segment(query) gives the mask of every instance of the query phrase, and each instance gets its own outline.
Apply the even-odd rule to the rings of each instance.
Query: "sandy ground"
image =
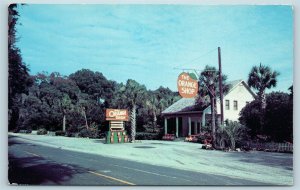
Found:
[[[103,144],[104,140],[83,138],[76,138],[34,135],[30,134],[24,134],[8,133],[11,135],[17,136],[22,138],[26,141],[37,144],[75,151],[97,154],[104,156],[124,159],[161,166],[165,166],[173,168],[212,174],[216,174],[231,177],[269,183],[276,185],[293,185],[293,154],[283,153],[257,152],[258,151],[246,152],[226,152],[211,150],[202,150],[200,144],[184,142],[174,142],[151,140],[144,140],[140,142],[120,144]]]

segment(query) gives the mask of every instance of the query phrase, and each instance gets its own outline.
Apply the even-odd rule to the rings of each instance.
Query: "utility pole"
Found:
[[[224,117],[223,102],[223,92],[222,77],[222,73],[221,58],[221,50],[219,46],[218,48],[218,56],[219,72],[219,83],[220,97],[220,101],[221,117],[221,125],[225,124],[224,123]]]

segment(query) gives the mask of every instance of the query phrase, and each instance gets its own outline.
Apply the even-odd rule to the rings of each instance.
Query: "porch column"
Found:
[[[164,121],[165,125],[164,123],[165,130],[165,134],[167,134],[167,119],[166,117]]]
[[[188,122],[189,128],[188,135],[191,135],[191,117],[188,117]]]
[[[202,124],[200,119],[199,122],[200,125],[199,128],[199,134],[201,132],[201,128]]]
[[[176,117],[176,137],[178,137],[178,117]]]
[[[196,135],[197,133],[198,135],[198,122],[196,120],[195,124],[196,122],[196,125],[194,125],[195,130],[194,130]]]

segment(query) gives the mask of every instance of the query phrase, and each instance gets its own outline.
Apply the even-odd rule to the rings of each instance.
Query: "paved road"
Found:
[[[8,142],[9,146],[8,152],[9,162],[8,178],[10,183],[38,185],[38,184],[49,185],[111,185],[115,186],[124,185],[208,185],[271,185],[258,182],[221,176],[182,170],[146,164],[125,160],[84,153],[76,152],[38,145],[25,142],[20,137],[9,136]]]

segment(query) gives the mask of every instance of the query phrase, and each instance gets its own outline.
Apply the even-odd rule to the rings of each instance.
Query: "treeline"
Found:
[[[273,92],[266,95],[266,106],[265,110],[261,111],[260,107],[260,103],[258,100],[254,100],[241,110],[240,115],[239,121],[250,129],[248,132],[251,138],[254,139],[258,137],[262,138],[266,141],[285,142],[293,142],[293,94],[292,87],[290,87],[290,93],[278,92]]]
[[[142,131],[155,131],[162,124],[161,111],[170,105],[179,98],[176,93],[167,88],[161,87],[156,90],[147,90],[146,87],[133,80],[129,80],[124,84],[109,80],[104,77],[102,73],[84,69],[76,72],[68,76],[63,76],[56,72],[50,74],[46,73],[40,73],[34,76],[30,76],[28,66],[23,62],[20,49],[15,45],[18,38],[16,34],[16,27],[19,15],[17,8],[18,4],[11,4],[8,8],[8,23],[9,27],[8,36],[8,54],[9,67],[8,90],[8,131],[29,130],[42,128],[46,130],[57,131],[67,131],[71,134],[84,130],[88,137],[91,131],[96,132],[108,130],[105,121],[105,108],[119,108],[128,109],[131,117],[130,122],[126,122],[127,131],[131,123],[129,132]]]
[[[19,116],[15,126],[17,128],[10,128],[10,130],[17,129],[35,130],[42,128],[51,131],[56,131],[65,130],[70,133],[75,133],[92,128],[97,129],[103,132],[108,130],[108,124],[105,120],[105,108],[118,108],[127,109],[131,113],[133,107],[135,107],[136,115],[136,131],[154,131],[163,124],[160,112],[173,103],[179,98],[176,92],[172,92],[169,88],[160,87],[156,90],[149,90],[143,85],[133,80],[129,79],[125,84],[106,79],[101,72],[94,72],[85,68],[67,76],[63,76],[56,72],[50,74],[44,73],[40,73],[34,76],[31,76],[32,84],[28,89],[28,93],[21,93],[18,102],[19,112]],[[130,122],[126,122],[129,131],[129,126]]]

